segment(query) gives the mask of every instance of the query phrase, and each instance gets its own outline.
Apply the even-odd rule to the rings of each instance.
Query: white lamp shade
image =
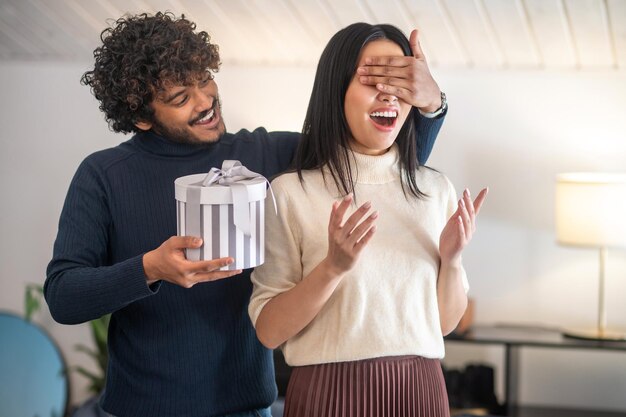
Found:
[[[556,192],[556,233],[558,242],[567,245],[598,247],[626,247],[626,173],[570,173],[557,175]]]

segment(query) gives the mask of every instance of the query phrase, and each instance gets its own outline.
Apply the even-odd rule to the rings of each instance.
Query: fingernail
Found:
[[[468,188],[467,187],[464,191],[464,194],[467,196],[465,197],[470,197],[470,193]]]
[[[200,244],[202,243],[202,239],[200,238],[194,238],[193,243],[194,244]]]
[[[372,63],[372,59],[370,58],[365,58],[365,64],[370,64]]]
[[[465,204],[463,200],[464,199],[460,199],[459,201],[459,205],[463,207],[465,206]]]
[[[383,84],[377,84],[376,86],[378,89],[383,90],[384,88]]]
[[[364,67],[360,67],[357,69],[357,73],[361,74],[365,74],[366,72],[365,68]]]
[[[228,258],[226,262],[227,265],[232,264],[234,261],[234,259],[232,258]]]
[[[369,209],[371,207],[371,203],[372,202],[368,201],[364,203],[363,206],[364,208]]]
[[[371,216],[372,219],[374,219],[378,217],[379,216],[379,212],[378,211],[374,211]]]

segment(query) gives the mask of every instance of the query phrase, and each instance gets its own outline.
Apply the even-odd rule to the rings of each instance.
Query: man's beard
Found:
[[[184,144],[189,144],[196,145],[203,144],[205,145],[219,142],[219,141],[226,131],[224,127],[220,133],[218,130],[225,125],[224,124],[221,109],[221,102],[219,96],[215,98],[215,100],[211,108],[202,112],[188,124],[190,129],[194,123],[195,123],[203,118],[213,109],[219,110],[220,123],[215,129],[219,134],[217,138],[210,142],[199,140],[190,136],[190,132],[184,128],[171,127],[167,126],[156,119],[153,122],[152,130],[159,135],[173,142]]]

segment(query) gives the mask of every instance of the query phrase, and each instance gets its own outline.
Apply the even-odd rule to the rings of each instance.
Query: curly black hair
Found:
[[[102,45],[94,50],[95,65],[93,70],[85,72],[81,78],[81,84],[90,86],[93,94],[100,102],[100,107],[112,131],[127,133],[140,131],[134,124],[141,121],[154,123],[154,111],[149,105],[159,92],[173,85],[190,85],[211,74],[218,71],[220,63],[218,46],[210,43],[210,36],[204,31],[195,33],[196,24],[182,17],[177,18],[170,12],[159,12],[152,16],[145,13],[132,16],[125,16],[117,20],[114,26],[106,29],[101,34]]]

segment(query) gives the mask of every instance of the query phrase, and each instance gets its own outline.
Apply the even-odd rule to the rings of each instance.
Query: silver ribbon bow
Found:
[[[200,185],[207,187],[216,184],[228,186],[232,189],[233,201],[234,224],[238,228],[247,236],[251,235],[250,227],[251,219],[248,189],[246,185],[243,181],[255,179],[263,179],[268,185],[273,201],[276,214],[276,203],[272,188],[268,180],[260,174],[251,171],[244,166],[237,160],[224,160],[221,169],[215,167],[211,169]]]

